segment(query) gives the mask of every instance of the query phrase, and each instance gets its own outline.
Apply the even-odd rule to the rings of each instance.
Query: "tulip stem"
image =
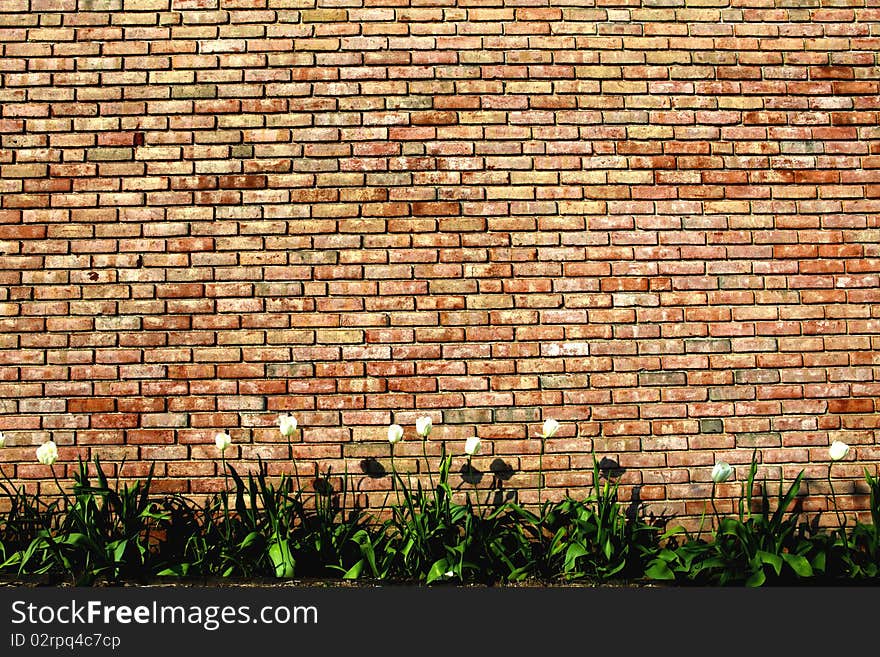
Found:
[[[50,467],[56,485],[64,498],[66,502],[69,506],[70,502],[67,494],[61,485],[59,481],[56,473],[54,467],[54,463]]]
[[[427,453],[427,441],[428,437],[425,434],[422,441],[423,454],[426,464],[427,470],[429,477],[429,481],[431,485],[431,489],[434,490],[434,482],[431,468]]]
[[[715,523],[716,533],[720,525],[720,515],[717,509],[715,500],[716,492],[716,487],[717,485],[715,481],[713,481],[711,499],[711,503],[715,519]]]
[[[834,463],[833,461],[829,466],[827,476],[829,487],[831,492],[832,500],[835,512],[839,526],[843,529],[845,525],[845,522],[841,520],[841,516],[838,507],[836,499],[836,495],[831,476],[831,473]],[[844,533],[844,539],[845,537],[845,530]]]
[[[698,528],[697,539],[699,542],[701,535],[708,505],[704,500],[704,507],[703,511],[701,515],[700,523]]]
[[[224,514],[224,524],[227,543],[230,539],[231,535],[228,500],[229,491],[228,480],[228,468],[225,457],[225,450],[221,450],[221,460],[223,468],[224,480],[224,489],[221,497]]]
[[[468,473],[473,477],[472,482],[473,487],[475,492],[475,499],[474,497],[475,506],[478,512],[478,514],[482,519],[482,513],[481,506],[479,500],[479,493],[476,476],[475,478],[474,474],[474,469],[472,466],[472,456],[468,454]]]
[[[50,545],[56,553],[57,557],[63,564],[74,582],[76,577],[72,567],[62,554],[60,548],[52,536],[50,527],[40,515],[40,521],[46,533],[46,538]],[[50,466],[55,483],[62,495],[68,508],[70,507],[70,501],[68,496],[61,486],[56,474],[53,463]]]
[[[401,505],[400,498],[399,488],[396,481],[399,477],[396,471],[394,455],[394,443],[390,443],[390,457],[392,473],[392,487],[395,491],[397,502],[397,506],[399,509]]]
[[[224,479],[224,495],[227,495],[229,490],[228,481],[228,470],[225,457],[225,450],[221,450],[221,460],[223,469]]]
[[[538,494],[538,505],[540,510],[542,507],[542,495],[544,482],[543,465],[543,457],[545,449],[545,439],[542,433],[541,437],[539,457],[539,471]]]
[[[293,466],[295,479],[296,479],[297,494],[301,495],[302,491],[300,476],[298,472],[297,460],[293,458],[292,445],[290,445],[290,438],[288,435],[289,451],[290,456]]]

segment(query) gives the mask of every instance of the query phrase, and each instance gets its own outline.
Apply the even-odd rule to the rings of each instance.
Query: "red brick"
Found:
[[[628,8],[628,22],[604,30],[612,8],[479,6],[306,8],[294,23],[284,8],[237,0],[161,0],[108,13],[79,12],[75,2],[10,2],[15,23],[0,34],[6,65],[0,135],[0,388],[0,430],[65,432],[66,450],[103,450],[110,460],[131,456],[131,477],[156,458],[161,489],[192,493],[222,487],[211,434],[222,427],[234,432],[237,458],[267,457],[274,472],[286,467],[272,413],[294,409],[305,431],[296,458],[340,466],[340,460],[386,455],[382,426],[435,409],[435,435],[458,441],[463,427],[487,439],[487,451],[515,461],[522,501],[536,500],[536,441],[524,440],[546,416],[564,420],[561,436],[549,444],[547,497],[590,486],[589,448],[615,454],[626,468],[621,500],[639,483],[642,498],[682,513],[701,515],[715,458],[743,465],[758,444],[766,461],[789,473],[822,460],[832,439],[852,440],[856,460],[835,475],[855,481],[876,450],[874,377],[880,273],[876,215],[880,207],[877,81],[870,78],[876,9],[823,7],[792,17],[789,9],[743,7],[718,19],[718,8]],[[35,482],[49,473],[25,461],[16,476]],[[736,486],[719,488],[719,508],[730,509]],[[811,493],[804,508],[826,509],[826,501]],[[168,8],[183,16],[181,25],[166,25]],[[853,495],[842,507],[863,509],[865,500]]]

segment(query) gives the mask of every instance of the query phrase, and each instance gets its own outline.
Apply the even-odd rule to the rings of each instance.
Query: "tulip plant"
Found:
[[[371,512],[350,499],[350,474],[314,471],[304,482],[293,459],[292,436],[299,430],[295,416],[278,416],[278,432],[288,442],[293,474],[271,479],[261,460],[254,471],[241,476],[225,457],[236,445],[230,432],[218,432],[213,439],[226,487],[201,504],[181,495],[162,496],[151,494],[152,470],[142,482],[122,484],[107,475],[101,462],[79,463],[70,495],[54,475],[60,452],[52,440],[37,448],[36,461],[50,468],[61,495],[45,500],[15,485],[0,468],[0,490],[8,498],[0,517],[0,574],[41,577],[50,582],[65,580],[78,584],[190,577],[342,578],[433,583],[540,581],[665,580],[682,584],[740,585],[880,582],[880,478],[865,470],[872,522],[848,525],[839,511],[830,475],[832,465],[850,455],[850,447],[838,440],[829,448],[829,487],[839,527],[824,531],[803,519],[795,504],[803,479],[803,472],[770,497],[766,482],[757,483],[758,455],[755,451],[734,515],[720,515],[715,504],[716,486],[736,478],[735,470],[726,462],[717,462],[711,470],[713,522],[709,541],[702,538],[703,519],[696,537],[679,526],[661,534],[663,519],[647,517],[635,504],[625,509],[618,499],[618,482],[593,457],[593,488],[589,496],[551,501],[542,498],[544,445],[560,430],[560,423],[548,418],[540,429],[538,512],[512,498],[490,497],[480,504],[478,487],[463,491],[451,481],[453,459],[466,461],[466,472],[475,473],[473,462],[491,446],[475,435],[465,440],[457,454],[449,456],[441,439],[438,463],[431,463],[426,443],[434,425],[429,415],[415,420],[430,485],[397,472],[394,449],[406,438],[407,428],[394,423],[387,430],[395,501]],[[0,432],[0,450],[9,442]]]

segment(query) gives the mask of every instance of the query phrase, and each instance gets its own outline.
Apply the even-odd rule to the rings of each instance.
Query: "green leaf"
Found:
[[[170,576],[185,577],[189,573],[190,567],[190,563],[183,563],[181,564],[176,564],[157,573],[157,575],[161,577],[166,576]]]
[[[286,538],[273,543],[269,546],[268,553],[270,559],[275,569],[275,576],[279,578],[292,578],[294,574],[295,561],[290,551],[289,544]]]
[[[241,542],[239,545],[239,549],[245,549],[249,547],[262,539],[262,535],[258,532],[254,531],[248,534]]]
[[[576,567],[577,559],[586,555],[588,551],[579,543],[573,543],[568,546],[565,557],[564,570],[567,572],[573,571]]]
[[[781,574],[783,562],[782,557],[760,550],[756,552],[756,556],[760,563],[770,565],[774,570],[777,576]]]
[[[748,578],[745,583],[747,587],[760,587],[765,583],[766,579],[763,569],[759,569]]]
[[[434,562],[431,567],[426,579],[426,583],[430,584],[432,582],[446,575],[446,573],[450,571],[450,566],[445,557]]]
[[[343,574],[343,579],[358,579],[362,572],[364,564],[364,559],[360,559],[357,563],[353,565],[350,569]]]
[[[783,553],[782,556],[785,561],[799,577],[811,577],[813,574],[813,570],[808,560],[802,556],[789,553]]]
[[[646,576],[652,579],[659,580],[674,580],[675,576],[672,570],[668,566],[666,562],[661,559],[655,559],[645,571]]]
[[[812,563],[812,568],[816,571],[820,572],[824,572],[826,568],[826,556],[825,552],[819,552],[814,556]]]
[[[127,547],[127,541],[120,540],[118,544],[113,551],[113,558],[115,563],[118,564],[122,562],[125,551]]]
[[[81,545],[88,544],[88,538],[84,534],[80,533],[70,533],[63,537],[59,542],[63,544],[77,546]]]

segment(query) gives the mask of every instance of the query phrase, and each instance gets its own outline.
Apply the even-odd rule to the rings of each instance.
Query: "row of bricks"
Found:
[[[742,80],[739,84],[728,83],[728,90],[737,90],[746,95],[763,90],[771,94],[826,94],[836,91],[846,94],[864,94],[877,89],[877,74],[872,61],[863,67],[833,66],[798,67],[794,66],[747,67],[643,65],[636,66],[496,65],[463,65],[457,66],[421,65],[381,66],[367,58],[363,66],[265,69],[215,68],[186,72],[186,62],[177,62],[174,57],[156,61],[134,62],[130,61],[106,62],[102,57],[102,72],[77,72],[51,71],[24,73],[26,60],[6,60],[1,78],[11,100],[108,100],[119,95],[116,85],[125,87],[126,98],[179,98],[186,99],[236,97],[239,89],[244,89],[244,97],[330,96],[336,90],[353,95],[359,91],[366,97],[386,88],[390,93],[405,94],[408,90],[418,93],[419,85],[407,84],[406,80],[429,79],[452,79],[460,81],[446,84],[447,92],[494,86],[465,81],[477,79],[536,80],[601,79],[597,82],[518,82],[510,91],[514,93],[547,93],[551,88],[567,94],[644,94],[650,90],[657,91],[694,93],[707,86],[725,87],[721,82],[670,83],[665,80]],[[27,94],[15,92],[18,87],[29,88],[43,86],[62,87],[51,92],[27,88]],[[344,80],[368,80],[377,78],[390,80],[383,83],[343,83]],[[513,108],[525,106],[528,97],[511,102]],[[126,87],[149,84],[150,89],[130,89]],[[574,102],[561,102],[563,108],[573,106]],[[110,88],[102,91],[94,88],[102,85]],[[141,67],[150,72],[132,72]],[[78,87],[66,93],[63,87]],[[194,82],[202,83],[196,86],[182,86]],[[551,102],[533,97],[534,102]],[[114,67],[127,72],[112,72]],[[427,97],[422,105],[431,105]]]
[[[220,15],[230,18],[254,16],[258,24],[282,17],[298,17],[302,23],[362,22],[441,23],[448,21],[522,21],[655,22],[783,22],[838,23],[874,21],[880,19],[880,12],[863,2],[850,2],[848,7],[819,7],[819,2],[770,9],[762,2],[751,2],[665,0],[644,3],[642,7],[623,0],[604,2],[601,7],[547,6],[539,2],[491,0],[463,0],[459,2],[444,2],[419,7],[397,2],[369,7],[356,0],[343,8],[329,7],[324,3],[293,0],[32,0],[2,0],[0,13],[20,13],[39,18],[39,24],[61,23],[73,25],[104,25],[113,15],[124,15],[129,12],[172,12],[180,21],[196,23],[200,20],[209,24]]]
[[[141,379],[165,375],[178,376],[198,375],[198,368],[175,367],[177,363],[278,363],[293,359],[319,363],[317,373],[327,370],[322,361],[370,361],[371,373],[413,373],[414,364],[391,367],[380,363],[386,360],[429,360],[439,358],[468,358],[453,344],[433,348],[432,343],[499,342],[493,352],[511,360],[497,365],[494,374],[516,371],[523,373],[573,371],[588,372],[646,370],[684,370],[777,367],[872,365],[871,354],[810,354],[805,352],[832,352],[873,351],[878,345],[872,336],[834,336],[823,338],[725,338],[646,339],[636,327],[617,329],[618,340],[551,344],[567,332],[570,339],[612,337],[611,327],[566,327],[553,331],[552,326],[529,331],[524,327],[494,330],[479,328],[470,330],[445,328],[366,332],[345,329],[275,332],[269,344],[258,331],[232,333],[219,340],[224,346],[215,347],[216,338],[212,332],[168,336],[121,333],[117,336],[84,336],[60,341],[47,338],[4,340],[3,346],[22,349],[16,354],[2,356],[2,365],[59,365],[63,372],[68,365],[73,378],[112,378],[118,374],[136,375],[139,369],[125,364],[158,363],[164,369],[144,368]],[[525,342],[543,338],[549,342],[540,355],[535,345],[522,346],[520,352],[505,351],[504,342],[519,342],[517,335]],[[88,331],[88,321],[80,323],[60,321],[54,325]],[[491,358],[488,347],[476,346],[470,359]],[[71,348],[69,356],[59,357],[57,352],[30,351],[35,348]],[[328,346],[302,347],[289,344],[321,345],[348,344],[360,345],[366,336],[368,346],[340,347]],[[593,358],[580,363],[561,357],[592,354]],[[363,372],[363,363],[349,366],[349,377]],[[430,362],[418,365],[420,373],[432,374]],[[769,328],[787,336],[795,332],[782,326]],[[18,329],[19,322],[6,320],[0,326]],[[862,322],[862,332],[869,332],[874,323]],[[767,357],[766,353],[780,353],[778,361]],[[269,366],[271,372],[282,373],[283,367]],[[82,364],[98,363],[87,371]],[[82,347],[98,347],[95,354]],[[405,348],[414,342],[411,353]],[[249,376],[248,364],[242,372]],[[803,354],[792,357],[785,352]]]
[[[92,54],[102,45],[108,55],[142,55],[148,52],[194,52],[199,40],[218,40],[221,46],[202,50],[207,53],[236,52],[244,39],[252,51],[334,50],[452,50],[464,52],[514,47],[544,49],[651,50],[759,50],[764,45],[768,51],[807,50],[825,51],[868,50],[877,42],[870,28],[879,20],[876,8],[859,14],[860,20],[825,22],[796,21],[711,23],[707,14],[702,21],[683,17],[676,21],[629,20],[624,24],[587,18],[567,20],[477,20],[463,13],[445,16],[443,20],[418,23],[396,20],[389,8],[386,20],[370,21],[347,20],[324,23],[301,21],[302,15],[296,12],[225,12],[190,14],[198,21],[187,23],[183,14],[150,14],[112,13],[70,18],[63,14],[0,15],[0,33],[8,43],[30,41],[57,44],[51,52]],[[178,49],[167,47],[168,41],[180,44]]]
[[[670,388],[663,397],[650,389],[616,391],[613,396],[608,390],[542,391],[518,390],[511,393],[335,394],[325,384],[317,397],[304,396],[307,380],[288,387],[283,381],[244,383],[239,397],[236,381],[143,383],[140,389],[125,381],[103,385],[98,381],[93,384],[95,397],[118,391],[120,413],[77,414],[84,404],[75,397],[88,396],[91,385],[52,384],[43,399],[40,384],[2,384],[4,395],[3,429],[36,429],[45,420],[35,414],[10,415],[18,407],[22,413],[33,413],[34,408],[50,407],[56,412],[66,403],[53,397],[68,398],[69,413],[52,416],[51,425],[85,428],[173,428],[210,426],[235,420],[238,411],[248,423],[256,422],[256,412],[291,406],[306,413],[315,426],[386,424],[394,412],[406,416],[408,409],[438,409],[447,424],[463,424],[514,421],[520,418],[520,412],[510,407],[532,405],[560,406],[557,413],[567,418],[591,417],[596,423],[587,426],[592,435],[630,436],[733,432],[808,431],[835,429],[870,430],[878,426],[873,400],[849,395],[849,384],[811,384],[807,386],[779,386],[767,394],[756,395],[753,388],[714,388]],[[148,398],[165,393],[185,397],[167,406],[169,412],[161,412],[163,404]],[[851,384],[856,394],[876,393],[877,384]],[[163,434],[150,431],[132,431],[147,440]],[[177,433],[198,441],[199,431],[183,430]],[[350,432],[340,427],[337,439],[346,440]],[[825,389],[831,393],[831,400],[816,395]],[[315,436],[331,435],[322,428]]]
[[[877,383],[858,383],[871,375],[873,368],[841,369],[842,374],[794,370],[785,377],[795,383],[762,386],[722,385],[705,388],[706,378],[729,383],[728,372],[696,373],[692,378],[699,382],[687,387],[658,390],[648,387],[632,388],[643,377],[632,374],[575,374],[534,376],[454,377],[407,376],[403,377],[280,380],[198,379],[213,372],[213,366],[170,369],[171,380],[157,383],[148,380],[164,369],[145,366],[140,376],[126,376],[130,371],[101,365],[81,367],[79,374],[94,374],[71,380],[59,377],[64,368],[21,368],[32,374],[42,374],[42,378],[21,376],[19,384],[0,383],[10,400],[29,397],[40,385],[27,382],[37,380],[54,382],[46,395],[75,397],[89,394],[90,384],[78,383],[84,379],[101,388],[102,379],[116,380],[121,374],[120,389],[131,397],[148,397],[159,393],[162,387],[173,390],[189,388],[193,398],[168,407],[230,410],[271,408],[274,401],[258,395],[302,394],[314,380],[314,392],[320,394],[316,407],[326,409],[388,408],[397,403],[406,409],[415,402],[434,408],[450,408],[457,402],[469,407],[508,406],[519,401],[540,398],[550,402],[616,404],[608,407],[597,407],[593,417],[695,417],[720,415],[732,411],[748,415],[764,415],[821,412],[872,412],[873,402],[864,399],[840,399],[876,393]],[[142,417],[143,426],[184,426],[187,415],[162,415]],[[138,426],[138,417],[129,415],[92,418],[106,426]],[[158,402],[134,401],[119,406],[141,403],[148,407]],[[181,384],[174,380],[190,373],[194,375]],[[836,383],[803,383],[807,381],[824,381],[827,377]],[[875,425],[869,418],[854,418],[858,421]],[[2,368],[4,374],[16,372],[10,368]],[[301,408],[314,407],[307,401]],[[586,385],[592,386],[588,392],[581,389]],[[512,370],[501,366],[500,372]],[[638,402],[644,405],[623,405]],[[744,378],[772,378],[757,376]]]
[[[849,111],[741,111],[757,102],[738,95],[719,99],[720,108],[710,110],[660,109],[592,110],[586,107],[574,111],[562,106],[553,111],[515,112],[414,110],[396,111],[380,106],[362,115],[346,112],[311,115],[324,101],[310,103],[253,101],[236,104],[233,112],[220,114],[200,113],[204,108],[187,104],[180,115],[158,103],[53,103],[53,117],[102,113],[102,118],[12,118],[0,120],[2,139],[22,164],[67,154],[77,172],[75,155],[84,151],[95,164],[78,164],[83,173],[118,166],[107,162],[137,161],[147,163],[185,159],[269,159],[280,148],[276,145],[295,139],[287,158],[399,157],[413,155],[479,157],[526,155],[578,155],[583,163],[613,168],[669,168],[677,162],[671,155],[687,158],[682,162],[703,162],[704,168],[716,168],[726,160],[735,165],[739,161],[729,156],[755,141],[794,142],[813,139],[816,155],[835,155],[834,148],[850,141],[876,141],[876,111]],[[641,159],[623,151],[615,153],[625,137],[693,141],[688,152],[681,143],[667,156]],[[535,97],[504,95],[495,100],[490,96],[455,96],[455,102],[485,107],[537,105]],[[34,103],[26,105],[5,105],[6,114],[45,114],[49,107]],[[566,100],[554,94],[552,104],[574,106],[579,96]],[[757,153],[756,163],[765,162],[779,150]],[[865,155],[867,164],[876,163],[876,154]],[[603,100],[614,106],[615,100],[606,96]],[[683,97],[668,96],[678,104]],[[288,130],[283,126],[310,126]]]
[[[390,334],[365,346],[331,346],[340,343],[359,343],[362,334],[327,331],[316,346],[283,346],[289,340],[279,340],[282,346],[268,345],[252,340],[239,340],[253,346],[213,346],[215,339],[212,333],[167,337],[159,333],[147,338],[139,334],[46,338],[10,337],[3,340],[4,348],[61,348],[73,350],[68,359],[28,351],[3,357],[3,365],[50,365],[69,366],[73,378],[140,378],[183,377],[199,374],[199,365],[189,369],[177,363],[245,363],[243,372],[249,374],[254,363],[314,362],[333,361],[363,361],[372,363],[370,372],[390,375],[411,372],[415,365],[386,366],[380,362],[395,360],[467,359],[474,346],[460,347],[454,343],[498,343],[492,350],[509,361],[497,365],[494,373],[591,372],[647,370],[728,370],[758,368],[840,367],[876,364],[871,352],[879,347],[874,336],[856,337],[724,338],[692,339],[683,346],[680,340],[635,340],[637,328],[620,331],[620,340],[591,342],[589,347],[574,347],[569,355],[590,351],[594,357],[579,364],[574,358],[564,362],[554,347],[547,347],[549,357],[541,357],[533,344],[521,349],[533,349],[531,355],[509,349],[503,343],[540,340],[559,341],[565,331],[573,341],[596,337],[606,329],[566,327],[512,328],[479,327],[470,329],[432,328],[415,329],[413,345],[408,331]],[[27,325],[14,319],[0,321],[1,326],[21,331]],[[489,355],[489,348],[478,344],[474,359],[499,357]],[[284,366],[268,366],[267,372],[285,374]],[[831,373],[831,378],[845,379],[845,369]],[[856,368],[850,376],[858,381],[865,378]],[[431,364],[418,365],[420,372],[430,373]],[[363,365],[351,365],[350,374],[355,375]],[[96,358],[86,348],[100,348]],[[147,350],[151,355],[139,355],[138,348]],[[234,334],[222,342],[236,342]],[[294,368],[303,375],[311,369]],[[35,323],[32,331],[46,330]],[[289,337],[302,337],[302,332],[295,332]],[[138,362],[155,366],[138,367]],[[112,349],[117,341],[122,349]],[[803,380],[813,378],[805,372]],[[853,352],[849,356],[835,352]]]
[[[0,210],[0,234],[4,240],[20,240],[23,244],[4,244],[6,254],[14,249],[48,253],[56,269],[72,269],[113,264],[108,256],[95,256],[92,262],[77,253],[89,253],[86,245],[97,242],[97,249],[112,248],[122,267],[143,266],[126,253],[140,246],[148,267],[226,265],[235,261],[216,251],[288,251],[291,264],[324,264],[401,261],[426,253],[433,261],[440,252],[448,260],[461,247],[472,262],[488,259],[527,260],[526,253],[535,259],[537,251],[513,250],[505,247],[577,245],[611,246],[623,237],[634,243],[633,230],[643,234],[642,244],[741,244],[755,242],[756,256],[763,256],[762,244],[790,244],[765,254],[772,259],[855,258],[871,254],[878,231],[875,218],[861,214],[843,215],[841,201],[779,201],[772,204],[755,203],[758,216],[730,215],[717,217],[699,213],[705,206],[699,201],[657,201],[590,202],[574,201],[523,203],[461,203],[464,213],[451,218],[423,216],[387,220],[382,231],[352,231],[354,223],[344,220],[309,220],[301,217],[261,218],[259,208],[97,208]],[[633,260],[635,251],[592,248],[567,252],[569,258]],[[710,247],[703,256],[704,260],[722,259],[727,256]],[[594,208],[610,209],[617,212],[592,214]],[[586,230],[594,231],[588,236],[571,234]],[[797,215],[798,208],[814,212]],[[187,256],[179,253],[214,252]],[[322,256],[318,251],[330,251],[331,256]],[[124,238],[117,242],[100,238]],[[355,255],[365,249],[369,256]]]
[[[10,80],[19,86],[0,91],[6,120],[25,119],[33,129],[60,130],[71,123],[81,129],[116,130],[126,115],[138,116],[137,122],[148,126],[167,121],[159,115],[182,116],[173,120],[174,127],[203,127],[213,119],[209,115],[225,115],[224,126],[252,128],[264,125],[283,128],[311,125],[310,112],[327,112],[316,120],[326,125],[357,125],[359,113],[375,135],[384,126],[420,126],[411,128],[391,127],[389,135],[419,136],[435,134],[457,138],[466,137],[485,125],[511,123],[511,131],[522,131],[521,125],[594,125],[604,116],[608,124],[624,124],[631,115],[635,123],[648,123],[649,111],[654,118],[687,125],[697,112],[707,125],[701,131],[690,131],[697,137],[713,133],[713,126],[785,124],[788,116],[795,125],[868,123],[880,82],[854,81],[763,83],[733,82],[689,83],[648,81],[548,83],[529,81],[513,94],[503,92],[512,83],[484,81],[415,84],[373,83],[366,93],[353,94],[355,84],[329,83],[320,86],[319,94],[309,96],[309,84],[270,86],[240,84],[218,85],[138,85],[136,76],[125,86],[79,87],[75,90],[42,91],[40,86],[20,87],[25,80]],[[286,130],[251,131],[253,136],[284,135]],[[384,69],[368,69],[361,75],[385,78]],[[618,138],[624,132],[620,129],[607,133]],[[243,119],[226,116],[245,112]],[[49,109],[57,103],[58,115]],[[359,134],[349,127],[347,134]]]
[[[314,195],[307,192],[283,189],[245,192],[233,190],[190,192],[24,193],[15,193],[21,182],[9,181],[10,189],[0,196],[0,210],[26,210],[61,206],[113,208],[136,208],[139,213],[144,205],[190,206],[179,209],[181,214],[200,216],[200,209],[191,206],[231,206],[254,205],[263,207],[263,216],[268,219],[289,218],[306,233],[387,233],[389,228],[388,218],[396,232],[404,232],[413,216],[408,202],[295,204],[299,198]],[[872,198],[859,197],[859,187],[854,187],[843,200],[817,199],[818,189],[814,186],[795,187],[788,185],[770,189],[780,200],[772,200],[769,188],[763,200],[706,200],[701,203],[706,215],[759,214],[772,213],[775,207],[790,208],[792,213],[810,214],[827,207],[833,213],[860,215],[853,218],[825,218],[826,226],[837,227],[838,221],[849,222],[849,227],[864,227],[866,214],[876,214],[880,208],[876,186],[869,188]],[[608,214],[625,212],[628,206],[640,213],[651,213],[657,199],[657,205],[671,204],[704,198],[722,199],[731,190],[734,195],[737,188],[708,185],[654,186],[598,186],[579,189],[584,197],[619,199],[607,201]],[[481,197],[487,201],[468,204],[475,211],[484,206],[496,213],[508,203],[526,208],[534,202],[565,195],[570,188],[505,185],[478,188],[458,187],[449,191],[449,195],[466,198]],[[496,230],[533,230],[537,222],[534,218],[506,218],[487,222],[497,226]],[[449,231],[457,224],[466,232],[481,230],[488,220],[477,217],[463,222],[457,219],[447,224]],[[745,228],[754,227],[757,222],[767,228],[773,218],[751,219],[740,217],[732,220]],[[584,217],[563,215],[562,224],[575,230],[586,223]],[[794,228],[797,220],[779,217],[776,221],[779,227]],[[607,237],[594,234],[581,239],[607,244]],[[242,213],[241,208],[227,207],[216,211],[224,213]],[[560,224],[544,219],[542,227],[552,229]],[[432,197],[438,190],[433,186],[423,193]],[[808,217],[807,223],[814,227],[821,220]],[[679,256],[658,254],[660,260]],[[397,184],[403,183],[399,177],[392,180]],[[770,257],[759,253],[747,256]],[[587,221],[595,228],[596,219]],[[310,221],[301,220],[311,216],[316,218]],[[352,219],[337,223],[334,219]],[[127,228],[127,235],[137,229]],[[727,216],[717,218],[725,222]]]
[[[69,192],[83,195],[79,204],[72,194],[64,205],[99,205],[96,201],[117,198],[123,206],[138,198],[166,199],[169,206],[184,197],[228,204],[231,197],[252,203],[263,197],[269,205],[288,197],[283,190],[311,187],[357,187],[366,184],[392,188],[387,191],[360,192],[365,200],[402,199],[436,198],[435,185],[471,185],[477,189],[446,192],[464,198],[502,199],[500,184],[516,186],[514,198],[638,198],[670,198],[793,199],[878,198],[879,177],[874,156],[860,157],[857,151],[868,152],[870,142],[856,141],[847,155],[789,156],[783,153],[788,142],[777,142],[778,155],[753,160],[744,156],[673,154],[673,145],[664,146],[665,154],[635,159],[635,166],[625,171],[612,165],[627,162],[627,157],[589,158],[573,155],[473,155],[448,158],[441,156],[397,157],[288,158],[221,161],[210,158],[138,159],[127,149],[97,147],[75,150],[91,158],[115,159],[117,164],[60,164],[62,150],[22,150],[19,164],[0,164],[6,192],[57,192],[62,201]],[[373,204],[366,216],[376,216],[375,208],[386,208],[385,217],[409,214],[406,204]],[[416,216],[451,215],[445,207],[458,205],[453,201],[415,211]],[[319,204],[338,200],[340,190],[305,192]],[[748,200],[722,205],[732,213],[748,211]],[[598,185],[644,186],[633,192],[598,187]],[[825,171],[839,157],[842,171]],[[215,190],[267,190],[263,193],[226,191],[216,194]],[[762,171],[760,165],[782,167],[783,171]],[[706,184],[705,196],[698,196],[696,185]],[[831,150],[830,141],[812,150]],[[426,189],[393,189],[414,184]],[[720,184],[738,185],[726,190],[713,186]],[[405,165],[411,160],[417,163],[415,170]],[[783,187],[793,183],[811,187]],[[126,162],[118,152],[126,152]],[[327,211],[319,206],[315,213]]]
[[[874,398],[880,386],[873,383],[742,386],[707,388],[703,386],[673,387],[684,383],[685,377],[665,372],[651,378],[639,375],[638,382],[659,387],[665,379],[671,387],[618,388],[581,391],[580,404],[591,403],[591,419],[657,417],[657,410],[641,408],[641,404],[692,402],[687,408],[699,419],[642,422],[640,433],[647,429],[653,434],[683,434],[761,431],[829,429],[840,425],[841,418],[826,416],[773,417],[768,419],[719,417],[712,410],[729,409],[729,405],[705,402],[779,400],[779,413],[794,415],[805,413],[865,414],[842,420],[851,428],[860,423],[867,428],[877,424],[869,415],[880,408]],[[244,411],[251,423],[253,416],[246,411],[276,409],[288,400],[257,396],[261,388],[275,389],[291,387],[295,393],[302,393],[302,382],[289,386],[283,381],[242,382],[238,384],[239,395],[224,394],[231,381],[216,384],[213,397],[199,385],[193,395],[168,399],[142,396],[124,384],[118,385],[120,396],[112,398],[98,396],[83,398],[72,395],[66,398],[6,398],[2,405],[3,410],[18,415],[4,418],[4,429],[40,427],[40,413],[65,414],[51,419],[52,425],[68,422],[77,427],[91,424],[94,428],[152,426],[209,426],[228,423],[237,417],[228,411]],[[447,410],[442,414],[448,424],[458,424],[481,421],[507,422],[527,417],[530,412],[510,409],[512,397],[503,395],[483,395],[482,401],[502,408],[471,410]],[[371,378],[350,380],[315,379],[315,393],[354,392],[372,388],[380,391],[388,388],[406,391],[404,379]],[[368,412],[346,411],[339,418],[346,426],[353,423],[382,424],[389,423],[391,410],[377,410]],[[492,380],[492,389],[538,389],[539,377],[500,377]],[[300,400],[298,408],[315,408],[316,404]],[[326,413],[318,413],[313,416],[326,426]],[[778,380],[774,377],[749,376],[742,378]],[[575,408],[566,409],[566,415],[577,412],[580,406],[574,403]],[[148,437],[156,432],[144,431],[131,433]],[[466,400],[480,401],[481,396],[469,395]],[[625,427],[630,430],[638,428],[634,423]],[[600,431],[612,427],[607,424],[599,427]],[[626,383],[636,383],[631,377]]]
[[[528,343],[488,345],[414,345],[406,341],[395,347],[315,348],[314,359],[301,358],[308,350],[295,348],[290,354],[300,362],[289,363],[285,357],[242,360],[242,353],[235,347],[211,347],[193,350],[163,346],[168,340],[141,341],[123,338],[129,348],[84,349],[62,338],[19,342],[30,347],[42,346],[47,350],[8,354],[16,342],[4,340],[3,365],[47,362],[46,375],[56,372],[79,375],[73,379],[111,379],[123,374],[125,379],[218,379],[243,380],[287,377],[291,379],[387,377],[388,381],[339,381],[335,386],[362,386],[361,391],[383,388],[399,389],[401,377],[424,377],[412,384],[416,390],[431,385],[429,377],[448,374],[450,384],[465,387],[468,383],[456,382],[463,374],[490,379],[473,379],[480,387],[498,390],[576,387],[588,382],[601,387],[714,385],[785,384],[777,389],[761,388],[764,397],[787,398],[798,395],[800,384],[815,385],[820,381],[842,382],[851,381],[856,395],[871,394],[871,367],[877,363],[876,344],[860,343],[861,352],[840,348],[839,353],[791,351],[787,354],[775,351],[737,356],[648,356],[608,355],[608,351],[626,352],[630,347],[604,347],[605,355],[562,359],[540,357],[538,345]],[[801,392],[807,396],[844,396],[851,391],[843,387],[807,388]],[[151,351],[158,349],[167,358],[144,357],[137,347],[139,343]],[[316,380],[315,386],[327,391],[328,383]],[[544,353],[554,353],[558,346],[541,347]],[[530,350],[534,360],[516,358]],[[81,390],[81,384],[73,383],[70,390]],[[138,367],[112,363],[141,363]],[[286,387],[300,386],[290,381]],[[573,357],[579,349],[571,349]]]

